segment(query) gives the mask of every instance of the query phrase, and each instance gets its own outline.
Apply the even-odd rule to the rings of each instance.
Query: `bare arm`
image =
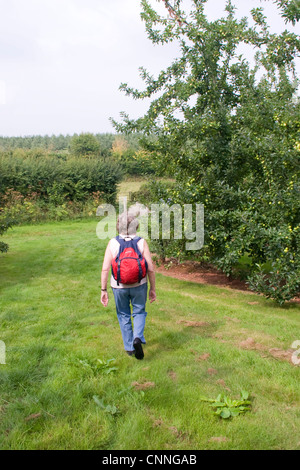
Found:
[[[147,262],[148,266],[148,276],[150,284],[149,297],[150,303],[151,303],[156,300],[156,292],[155,273],[154,266],[152,260],[151,255],[148,244],[147,243],[145,239],[144,242],[144,251],[143,255]]]
[[[113,257],[110,248],[110,244],[108,244],[105,254],[102,268],[101,277],[101,289],[105,289],[106,291],[101,290],[101,302],[105,307],[108,305],[108,301],[107,284],[109,273],[110,268]]]

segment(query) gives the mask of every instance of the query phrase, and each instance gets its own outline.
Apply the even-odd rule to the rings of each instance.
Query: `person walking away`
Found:
[[[116,308],[117,315],[122,335],[125,350],[129,356],[134,354],[138,360],[143,359],[144,355],[142,344],[146,343],[144,335],[145,324],[147,315],[146,308],[148,285],[148,279],[150,284],[149,296],[150,304],[156,300],[155,272],[149,248],[145,239],[138,237],[136,233],[139,226],[138,219],[125,212],[119,216],[117,223],[117,230],[119,236],[110,240],[107,246],[104,258],[101,275],[101,302],[104,307],[108,306],[109,299],[107,289],[107,285],[110,268],[112,265],[112,273],[110,283],[113,292]],[[131,256],[126,256],[126,249],[130,255],[137,250],[138,262]],[[135,270],[138,269],[138,278],[135,277]],[[132,329],[131,310],[132,305],[132,311],[133,327]],[[137,282],[128,283],[127,279],[131,282],[130,279]],[[127,272],[126,267],[125,257],[127,260]],[[128,268],[133,271],[128,273]],[[144,266],[142,270],[141,265]]]

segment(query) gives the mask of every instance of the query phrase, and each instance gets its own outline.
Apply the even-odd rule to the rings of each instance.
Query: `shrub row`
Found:
[[[104,201],[111,203],[115,202],[117,187],[122,175],[122,171],[118,165],[112,162],[104,162],[103,160],[71,159],[64,160],[54,157],[32,158],[19,158],[2,155],[0,158],[0,200],[3,205],[3,198],[8,190],[18,191],[21,195],[25,196],[36,194],[41,198],[56,205],[62,204],[65,201],[84,201],[94,192],[101,192]]]

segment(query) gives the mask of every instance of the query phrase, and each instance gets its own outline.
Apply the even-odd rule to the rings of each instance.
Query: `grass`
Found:
[[[180,449],[300,449],[300,395],[299,382],[300,368],[271,356],[269,348],[289,349],[294,340],[299,339],[299,306],[290,302],[282,309],[273,302],[250,293],[181,281],[157,274],[158,302],[148,305],[145,358],[142,362],[125,355],[111,293],[109,307],[105,310],[99,303],[99,284],[101,265],[106,242],[97,239],[95,232],[97,220],[82,220],[17,227],[4,236],[11,250],[0,258],[0,339],[6,343],[6,365],[0,365],[0,449],[143,449],[147,450]],[[253,411],[227,421],[213,415],[213,410],[200,397],[216,398],[219,393],[238,398],[241,390],[248,390],[253,398]],[[251,337],[262,346],[256,350],[241,349],[240,342]],[[187,322],[203,322],[200,327]],[[144,386],[144,390],[138,389],[134,382]],[[103,406],[96,405],[95,395]],[[107,373],[110,367],[118,368]],[[202,354],[209,354],[205,361]]]
[[[117,197],[122,197],[127,196],[128,200],[129,202],[130,200],[130,196],[131,194],[136,192],[140,189],[142,185],[154,179],[158,181],[170,182],[175,180],[173,180],[169,178],[159,178],[149,175],[151,176],[145,177],[138,177],[132,178],[128,177],[126,178],[118,184],[118,192]]]
[[[142,185],[146,183],[147,179],[144,178],[146,177],[138,177],[134,178],[127,178],[122,181],[118,184],[118,197],[122,197],[127,196],[128,200],[130,199],[130,194],[138,191]]]

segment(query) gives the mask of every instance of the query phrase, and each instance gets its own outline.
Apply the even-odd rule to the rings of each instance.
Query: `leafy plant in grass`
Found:
[[[229,419],[229,418],[238,416],[238,415],[246,413],[247,411],[251,411],[251,402],[249,399],[249,393],[246,391],[241,391],[241,400],[233,400],[230,398],[221,394],[215,399],[201,398],[201,401],[207,402],[211,403],[210,407],[217,409],[214,414],[224,419]]]
[[[102,409],[107,413],[113,415],[113,416],[119,414],[120,412],[116,406],[114,405],[105,405],[102,399],[101,401],[98,396],[93,396],[93,398],[97,406],[98,406]]]
[[[111,364],[115,362],[115,360],[116,359],[112,358],[105,361],[106,360],[97,359],[95,363],[92,362],[87,360],[79,360],[79,363],[86,369],[91,371],[95,374],[99,372],[102,372],[108,375],[117,371],[118,367],[115,366],[111,367]]]

